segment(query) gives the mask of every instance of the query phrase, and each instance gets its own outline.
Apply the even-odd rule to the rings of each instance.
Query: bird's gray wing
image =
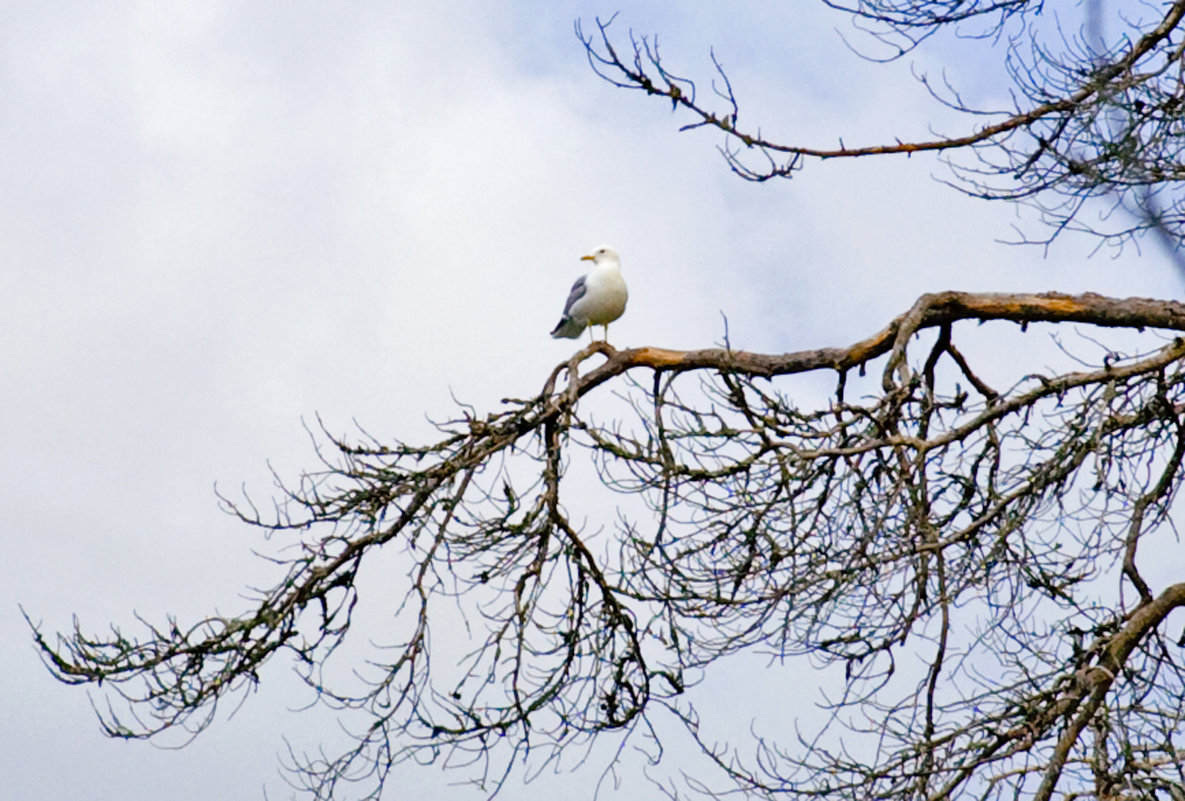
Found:
[[[563,316],[568,316],[574,304],[586,294],[586,276],[580,276],[574,283],[571,289],[563,311]]]
[[[552,338],[577,338],[586,327],[585,323],[573,319],[570,314],[573,307],[587,292],[585,277],[581,277],[573,284],[560,321],[551,333]]]

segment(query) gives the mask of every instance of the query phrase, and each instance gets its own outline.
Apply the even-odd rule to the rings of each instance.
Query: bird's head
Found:
[[[602,245],[581,257],[581,260],[585,260],[592,261],[597,264],[608,262],[619,263],[619,257],[617,252],[611,247],[606,245]]]

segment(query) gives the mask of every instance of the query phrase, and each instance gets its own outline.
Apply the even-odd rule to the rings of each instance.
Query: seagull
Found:
[[[607,341],[608,324],[619,318],[624,312],[629,294],[620,269],[620,260],[617,252],[609,246],[601,246],[580,258],[594,263],[593,269],[573,284],[560,321],[551,333],[552,338],[577,338],[586,327],[601,325],[604,330],[604,340]],[[593,335],[590,327],[590,342]]]

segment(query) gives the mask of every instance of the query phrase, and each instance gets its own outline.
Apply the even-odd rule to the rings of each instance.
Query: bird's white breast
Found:
[[[619,318],[624,312],[628,298],[628,291],[620,270],[615,267],[602,268],[598,267],[586,276],[586,293],[573,307],[572,316],[586,321],[590,325],[605,325]]]

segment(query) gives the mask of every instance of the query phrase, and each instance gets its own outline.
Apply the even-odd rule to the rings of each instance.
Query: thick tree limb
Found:
[[[617,350],[604,343],[593,343],[573,359],[577,363],[598,352],[608,360],[576,381],[576,396],[582,395],[617,375],[639,367],[671,372],[711,369],[757,377],[770,377],[830,368],[842,373],[896,349],[898,361],[904,343],[916,332],[962,320],[1010,320],[1023,326],[1036,322],[1076,322],[1108,327],[1143,329],[1148,327],[1185,332],[1185,305],[1176,302],[1141,298],[1116,299],[1091,293],[1072,295],[1057,293],[970,293],[949,291],[921,296],[910,311],[894,319],[881,331],[848,347],[825,348],[782,354],[762,354],[726,349],[678,351],[652,347]]]

